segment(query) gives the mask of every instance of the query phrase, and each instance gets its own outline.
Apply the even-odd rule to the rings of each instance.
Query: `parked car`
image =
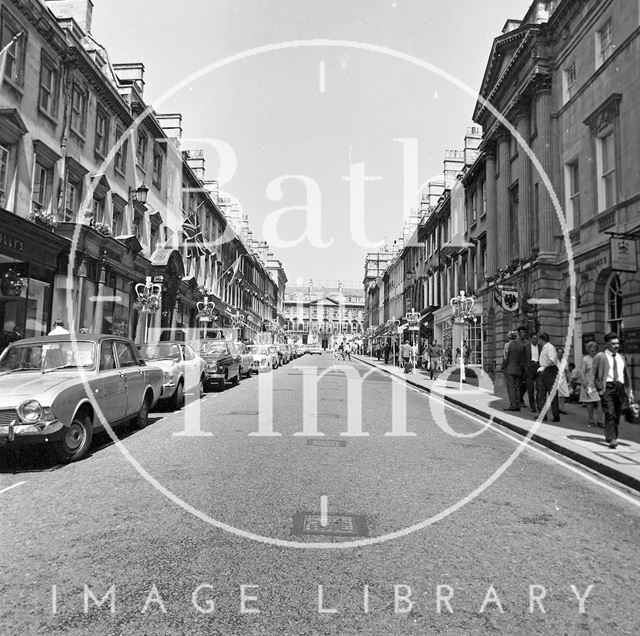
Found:
[[[278,352],[279,357],[279,361],[281,365],[287,364],[290,360],[290,353],[287,347],[284,343],[279,343],[275,345]]]
[[[217,339],[205,339],[200,341],[199,347],[199,355],[203,358],[206,363],[206,385],[214,386],[220,390],[224,390],[226,383],[230,381],[236,386],[241,380],[240,361],[240,357],[232,341],[221,338]]]
[[[253,355],[248,351],[247,345],[241,342],[234,342],[237,351],[240,358],[240,373],[246,377],[250,376],[253,370],[252,366],[254,359]]]
[[[188,345],[181,341],[168,342],[163,341],[155,343],[146,343],[138,346],[141,357],[149,364],[161,368],[164,373],[162,391],[160,399],[168,401],[174,410],[180,409],[184,404],[184,391],[195,391],[200,398],[204,393],[206,377],[206,362]]]
[[[9,447],[42,444],[53,446],[60,461],[67,462],[78,460],[88,452],[95,431],[133,419],[140,429],[148,424],[148,412],[162,394],[163,370],[144,364],[132,340],[109,335],[80,335],[74,342],[69,335],[52,336],[24,339],[11,344],[0,356],[0,444]]]
[[[257,373],[276,369],[278,364],[277,354],[271,351],[271,347],[268,345],[261,344],[257,345],[251,345],[247,348],[252,358],[252,370]]]
[[[272,344],[268,345],[269,351],[271,355],[274,359],[275,360],[274,367],[272,368],[277,369],[282,364],[281,360],[281,356],[276,345]]]

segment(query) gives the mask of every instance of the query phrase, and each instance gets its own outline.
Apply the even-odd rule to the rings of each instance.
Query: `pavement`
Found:
[[[401,368],[366,355],[352,355],[352,357],[383,372],[403,380],[410,385],[441,397],[447,402],[484,418],[491,418],[492,422],[524,436],[530,436],[532,440],[627,486],[640,491],[640,426],[629,424],[621,418],[617,449],[610,449],[604,438],[604,429],[587,427],[587,408],[577,403],[566,403],[563,409],[567,414],[561,414],[559,424],[549,421],[543,422],[525,406],[520,412],[504,412],[509,404],[505,385],[500,374],[493,380],[481,369],[472,367],[475,378],[470,376],[465,383],[460,384],[458,367],[450,367],[439,376],[431,380],[427,371],[417,368],[408,374]]]

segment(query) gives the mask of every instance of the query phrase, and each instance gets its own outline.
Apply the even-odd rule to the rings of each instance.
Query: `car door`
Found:
[[[128,417],[137,414],[142,403],[145,385],[144,369],[138,363],[137,357],[134,352],[130,343],[123,341],[115,341],[116,358],[120,374],[125,379],[126,399],[125,411],[122,417]]]
[[[112,423],[124,417],[126,406],[126,381],[117,366],[113,340],[103,340],[100,345],[99,372],[99,377],[101,388],[99,393],[98,402],[108,423]]]

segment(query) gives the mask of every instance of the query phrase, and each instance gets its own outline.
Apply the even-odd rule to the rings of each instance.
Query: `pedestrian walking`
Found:
[[[443,354],[442,347],[438,344],[436,340],[434,339],[428,349],[428,362],[430,377],[433,381],[434,375],[442,372],[443,364],[442,358]]]
[[[633,393],[629,374],[625,358],[619,351],[619,336],[615,333],[610,331],[605,337],[605,350],[596,354],[594,358],[592,370],[595,388],[599,393],[604,414],[605,425],[604,429],[605,439],[610,448],[617,448],[619,417],[628,406],[629,400],[633,400]]]
[[[539,365],[539,359],[540,349],[537,334],[533,334],[530,340],[525,347],[525,369],[524,373],[525,387],[525,391],[527,395],[530,408],[532,413],[537,413],[536,388],[536,376]]]
[[[519,326],[516,331],[517,332],[518,342],[522,348],[523,354],[523,370],[518,387],[518,404],[520,408],[525,407],[524,397],[526,390],[525,378],[527,362],[527,351],[529,343],[527,337],[528,333],[527,328],[523,326]]]
[[[587,354],[583,357],[581,366],[582,382],[579,400],[581,403],[586,404],[588,421],[588,426],[604,428],[604,422],[600,395],[596,389],[594,382],[593,364],[595,356],[598,352],[598,344],[594,341],[590,341],[586,347]]]
[[[525,357],[522,345],[516,338],[516,332],[512,331],[509,334],[510,339],[505,348],[505,354],[502,366],[509,402],[509,406],[503,410],[507,411],[520,411],[520,385],[524,370]]]
[[[388,364],[391,350],[391,346],[389,340],[387,339],[385,343],[384,350],[384,360],[385,364]]]
[[[351,343],[347,342],[346,342],[344,346],[344,353],[346,357],[350,362],[351,360],[351,353],[352,347]]]
[[[558,360],[556,348],[550,342],[548,334],[541,332],[538,337],[542,347],[540,352],[538,372],[536,377],[537,383],[538,412],[542,412],[545,403],[548,397],[552,392],[554,393],[551,403],[551,410],[554,422],[560,422],[558,396],[557,391],[553,392],[558,370]],[[547,421],[547,416],[545,415],[542,421]]]
[[[382,352],[380,343],[378,342],[376,342],[374,346],[375,346],[375,350],[376,356],[378,361],[380,361]]]
[[[48,333],[49,336],[54,335],[62,335],[71,333],[64,327],[64,322],[61,320],[55,320],[53,329]]]
[[[408,373],[410,369],[411,350],[411,346],[409,342],[405,341],[401,347],[401,353],[404,371],[404,373]]]

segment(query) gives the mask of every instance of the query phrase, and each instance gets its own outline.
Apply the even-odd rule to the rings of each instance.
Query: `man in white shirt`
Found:
[[[624,356],[618,352],[620,343],[617,334],[610,332],[605,337],[605,351],[598,353],[594,358],[592,370],[594,381],[594,385],[601,397],[601,401],[605,418],[605,439],[611,449],[617,447],[619,417],[628,404],[628,400],[634,398],[629,374]]]
[[[539,365],[540,348],[538,342],[538,334],[533,334],[530,340],[525,346],[525,371],[524,378],[526,395],[528,395],[529,405],[532,413],[537,413],[536,388],[536,376]]]
[[[536,380],[537,386],[537,407],[539,412],[542,412],[545,403],[549,394],[553,393],[553,397],[551,403],[551,410],[554,422],[560,422],[559,411],[559,406],[557,390],[553,390],[558,371],[558,359],[555,347],[550,343],[548,334],[542,332],[538,335],[538,339],[542,347],[539,356]],[[545,414],[543,421],[548,420]]]
[[[66,329],[64,328],[64,324],[62,320],[56,320],[54,324],[54,328],[48,333],[49,336],[56,335],[65,335],[71,333]]]

